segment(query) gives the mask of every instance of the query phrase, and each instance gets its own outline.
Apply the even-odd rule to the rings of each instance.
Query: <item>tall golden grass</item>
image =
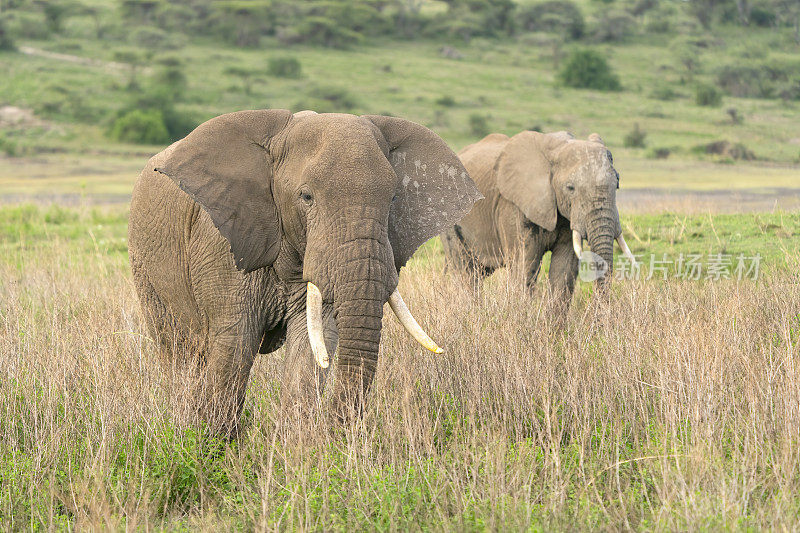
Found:
[[[401,273],[401,290],[418,319],[446,350],[440,357],[422,351],[387,312],[378,371],[364,417],[343,428],[330,428],[322,418],[300,419],[279,411],[281,353],[259,357],[252,373],[245,410],[246,432],[233,444],[213,442],[174,422],[173,413],[190,401],[171,387],[143,330],[129,274],[122,257],[70,256],[66,246],[20,257],[0,270],[0,529],[45,527],[259,529],[584,529],[797,528],[800,499],[800,290],[796,271],[767,272],[758,282],[627,282],[615,284],[610,302],[599,302],[584,293],[577,295],[563,331],[545,314],[547,294],[527,297],[515,272],[498,272],[477,296],[441,268],[441,257],[424,257]]]

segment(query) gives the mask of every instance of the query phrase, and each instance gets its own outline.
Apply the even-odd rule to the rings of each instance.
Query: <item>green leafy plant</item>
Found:
[[[302,75],[302,67],[300,62],[297,58],[289,56],[284,57],[277,57],[269,59],[267,71],[270,75],[283,78],[300,78]]]
[[[117,118],[112,125],[110,132],[110,136],[114,139],[125,142],[144,144],[162,144],[168,142],[170,138],[162,113],[156,110],[132,110]]]
[[[488,134],[490,130],[487,117],[484,115],[475,113],[470,115],[468,120],[469,124],[470,131],[473,135],[477,136],[482,137]]]
[[[722,104],[722,95],[721,91],[712,85],[702,83],[698,83],[695,88],[695,103],[700,106],[717,107]]]
[[[646,146],[646,141],[647,133],[641,129],[638,123],[635,123],[633,129],[625,135],[623,143],[625,147],[634,148],[641,148]]]
[[[595,50],[587,49],[580,49],[572,52],[559,73],[558,77],[562,85],[575,88],[594,89],[604,91],[616,91],[621,90],[621,85],[618,77],[609,65],[604,56]]]

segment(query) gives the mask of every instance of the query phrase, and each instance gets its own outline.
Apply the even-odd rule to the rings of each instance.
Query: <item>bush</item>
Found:
[[[602,11],[602,15],[596,22],[593,34],[596,41],[601,42],[616,42],[623,41],[632,34],[637,23],[633,16],[627,12],[622,10]]]
[[[37,13],[33,13],[21,11],[13,11],[9,14],[3,16],[7,16],[6,22],[9,33],[15,38],[39,40],[45,40],[49,38],[50,34],[48,27],[44,20],[43,16]]]
[[[717,70],[716,79],[718,86],[732,96],[742,97],[772,98],[776,96],[781,96],[784,89],[793,85],[798,85],[800,68],[800,64],[795,60],[752,60],[748,62],[740,62],[724,65]]]
[[[486,116],[480,114],[474,113],[469,116],[469,124],[470,132],[474,135],[480,137],[484,137],[490,133],[490,128],[488,124],[488,120]]]
[[[624,140],[624,146],[630,148],[642,148],[646,146],[646,140],[647,134],[645,131],[641,130],[639,124],[635,122],[633,129],[625,135]]]
[[[679,95],[671,86],[667,85],[659,85],[652,90],[650,94],[651,98],[664,101],[670,101],[676,99]]]
[[[128,38],[129,43],[139,48],[154,50],[164,50],[181,48],[185,43],[185,36],[177,32],[167,32],[155,27],[144,26],[135,29],[130,34]]]
[[[302,69],[300,61],[294,57],[277,57],[275,58],[271,58],[268,63],[268,72],[271,76],[286,78],[300,78],[302,75]]]
[[[16,141],[15,141],[8,136],[4,134],[0,134],[0,153],[1,153],[8,157],[14,157],[19,155],[20,151],[19,146]]]
[[[114,139],[124,142],[143,144],[163,144],[169,141],[170,137],[161,112],[154,110],[131,110],[114,121],[110,131],[110,136]]]
[[[776,17],[775,13],[762,7],[755,6],[750,10],[749,21],[755,25],[761,27],[774,27],[776,22]]]
[[[671,154],[671,149],[666,147],[658,147],[651,150],[647,157],[654,159],[667,159]]]
[[[711,85],[700,83],[695,88],[695,103],[700,106],[717,107],[722,103],[722,93],[715,87]]]
[[[614,73],[604,57],[599,52],[589,49],[575,50],[566,61],[558,76],[561,83],[566,87],[593,89],[605,91],[616,91],[622,89],[618,76]]]
[[[756,159],[755,154],[742,143],[732,143],[725,140],[721,140],[705,144],[698,145],[693,148],[694,152],[703,154],[716,155],[720,156],[724,159],[737,160],[752,160]]]
[[[319,112],[347,112],[353,110],[358,104],[356,98],[344,88],[336,86],[315,86],[310,89],[307,94],[307,98],[298,103],[295,107],[300,110],[307,109]]]
[[[158,112],[167,130],[169,141],[174,141],[184,137],[197,126],[197,120],[191,115],[176,109],[170,92],[161,88],[138,95],[116,115],[116,120],[134,111]]]
[[[572,39],[578,39],[583,36],[585,25],[583,15],[576,4],[568,0],[551,0],[540,3],[519,8],[516,16],[519,26],[523,31],[532,32],[538,31],[551,32],[557,31]]]
[[[455,99],[450,95],[444,95],[435,100],[435,104],[444,107],[452,107],[456,105]]]
[[[0,51],[15,51],[16,47],[12,38],[8,30],[7,29],[4,21],[0,19]]]

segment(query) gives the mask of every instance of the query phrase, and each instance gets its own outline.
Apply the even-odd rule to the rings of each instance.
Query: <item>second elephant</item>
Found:
[[[622,235],[616,203],[616,191],[619,186],[619,174],[614,168],[611,154],[597,134],[592,134],[588,140],[578,140],[566,132],[548,133],[524,131],[512,137],[501,134],[492,134],[462,150],[458,155],[486,200],[478,203],[466,217],[440,235],[449,265],[472,275],[476,282],[518,257],[523,263],[527,286],[532,289],[536,281],[544,254],[552,251],[549,275],[550,286],[557,301],[567,307],[573,292],[584,239],[588,241],[601,267],[596,281],[604,287],[610,279],[613,266],[613,243],[616,238],[626,256],[632,257]]]

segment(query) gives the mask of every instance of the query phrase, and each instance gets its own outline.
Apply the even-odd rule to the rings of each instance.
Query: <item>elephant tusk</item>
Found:
[[[401,296],[398,290],[395,290],[389,298],[389,303],[392,310],[405,329],[424,347],[432,352],[439,354],[444,352],[425,332],[414,318]]]
[[[322,296],[318,287],[309,281],[307,287],[306,313],[307,321],[307,328],[312,351],[316,361],[321,368],[328,368],[330,362],[324,338],[324,330],[322,320]]]
[[[580,260],[582,252],[582,239],[581,235],[577,230],[573,230],[573,246],[575,253],[579,260]]]
[[[632,264],[637,264],[634,256],[630,250],[621,232],[616,238],[617,241],[624,255],[630,260]]]

